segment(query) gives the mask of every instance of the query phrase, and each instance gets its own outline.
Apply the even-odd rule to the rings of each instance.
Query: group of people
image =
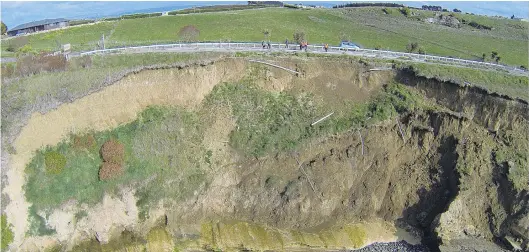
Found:
[[[263,49],[267,49],[265,48],[270,49],[271,49],[271,45],[269,40],[266,45],[264,42],[265,41],[262,41],[262,45]]]
[[[305,49],[305,51],[307,51],[308,43],[306,41],[302,41],[300,44],[300,50]]]
[[[299,44],[301,50],[305,49],[305,51],[307,51],[308,43],[305,41],[304,41]],[[263,49],[271,49],[271,45],[268,41],[266,45],[264,41],[263,40],[262,45]],[[285,41],[285,48],[288,49],[289,47],[289,41],[287,38]],[[324,46],[325,52],[327,52],[329,47],[328,44],[325,44]]]

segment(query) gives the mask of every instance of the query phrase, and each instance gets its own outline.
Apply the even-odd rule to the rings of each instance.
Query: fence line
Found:
[[[243,49],[260,50],[267,49],[260,43],[236,43],[228,42],[224,43],[220,42],[202,42],[198,43],[182,43],[140,46],[135,46],[96,50],[78,53],[79,56],[87,55],[111,53],[140,50],[168,50],[177,48],[182,49],[189,49],[193,50],[206,49]],[[334,52],[340,52],[352,54],[357,53],[370,54],[374,54],[374,56],[399,57],[408,57],[413,59],[426,60],[433,60],[478,66],[495,67],[507,70],[511,70],[523,72],[528,71],[516,67],[484,62],[448,57],[430,55],[390,51],[384,50],[364,49],[360,48],[356,49],[352,48],[336,47],[329,47],[327,51]],[[286,48],[286,44],[274,43],[270,45],[272,49],[293,49],[295,50],[299,47],[295,44],[291,44]],[[323,45],[307,45],[308,49],[325,51]],[[77,55],[70,55],[74,57]]]

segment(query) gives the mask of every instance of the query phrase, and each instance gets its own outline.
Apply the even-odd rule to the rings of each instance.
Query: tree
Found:
[[[487,57],[486,53],[483,53],[482,56],[482,61],[485,62]]]
[[[192,42],[197,41],[198,38],[200,34],[200,32],[195,26],[191,25],[187,25],[180,29],[180,30],[178,34],[179,38],[183,41],[186,42]]]
[[[1,35],[4,35],[7,31],[7,27],[3,22],[2,20],[1,25]]]
[[[301,44],[301,42],[305,41],[305,35],[304,31],[296,31],[293,35],[294,42],[295,41],[299,44]]]
[[[406,47],[407,52],[410,53],[414,52],[419,48],[419,44],[416,42],[411,42],[413,43],[408,43]]]
[[[407,7],[403,7],[405,8],[401,8],[401,10],[400,10],[402,14],[406,16],[406,17],[410,16],[411,12],[409,8]]]
[[[515,15],[513,15],[512,14],[511,19],[514,19],[515,17]]]
[[[499,64],[500,59],[501,61],[501,56],[497,56],[495,60],[497,64],[498,62]]]
[[[461,12],[461,10],[457,9],[453,9],[453,12]]]
[[[493,60],[497,63],[501,60],[501,56],[497,53],[499,52],[493,51],[491,53],[491,60]]]
[[[492,51],[491,54],[491,58],[494,59],[498,56],[498,53],[496,51]]]
[[[418,50],[418,54],[426,54],[424,48],[423,47],[419,47]]]

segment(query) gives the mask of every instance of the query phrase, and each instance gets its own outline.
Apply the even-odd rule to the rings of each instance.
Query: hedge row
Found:
[[[168,12],[168,16],[169,15],[188,14],[193,13],[216,12],[224,11],[239,10],[252,9],[268,7],[264,5],[219,5],[217,6],[209,6],[193,8],[174,11],[172,11]]]
[[[144,18],[153,17],[162,16],[163,13],[159,12],[155,13],[151,13],[135,14],[123,15],[119,17],[115,17],[105,18],[101,19],[104,21],[113,21],[125,19],[129,19]]]

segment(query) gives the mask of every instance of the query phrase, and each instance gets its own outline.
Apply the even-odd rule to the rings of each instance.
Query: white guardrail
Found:
[[[178,49],[189,49],[193,50],[208,49],[228,49],[239,50],[244,49],[259,50],[263,51],[263,47],[261,43],[236,43],[228,42],[224,43],[218,42],[213,43],[204,42],[200,43],[182,43],[157,45],[139,46],[124,47],[89,51],[80,53],[79,56],[110,53],[117,53],[127,51],[150,51]],[[345,48],[346,47],[333,47],[329,46],[328,51],[331,52],[344,52],[350,54],[362,54],[365,56],[385,56],[386,58],[397,57],[409,57],[413,59],[424,60],[435,60],[450,63],[455,63],[479,66],[492,67],[515,71],[526,72],[526,70],[510,66],[484,62],[454,58],[429,55],[389,51],[382,50]],[[324,51],[323,45],[308,45],[309,50],[320,52]],[[275,43],[271,44],[270,43],[271,49],[287,49],[285,45],[286,44]],[[293,44],[289,44],[288,49],[294,50],[299,49],[299,45]]]

